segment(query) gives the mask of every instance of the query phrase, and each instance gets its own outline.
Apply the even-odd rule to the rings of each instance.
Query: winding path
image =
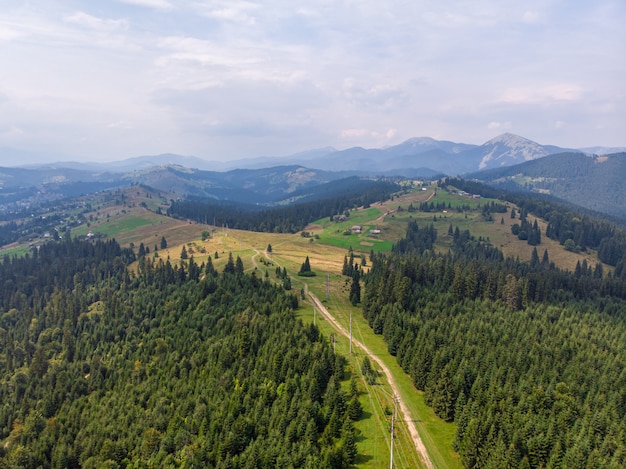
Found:
[[[398,400],[398,405],[402,414],[417,451],[425,467],[431,469],[435,468],[428,454],[425,446],[418,432],[414,422],[410,417],[409,411],[401,396],[397,385],[390,370],[381,359],[374,355],[370,349],[363,343],[353,338],[353,343],[369,355],[378,365],[386,377],[389,384]],[[350,334],[328,311],[318,298],[307,289],[307,293],[314,304],[334,327],[345,336],[349,338]]]

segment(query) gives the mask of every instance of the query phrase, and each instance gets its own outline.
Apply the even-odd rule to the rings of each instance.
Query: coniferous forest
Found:
[[[247,205],[234,203],[227,201],[210,201],[206,199],[190,198],[179,201],[174,201],[168,211],[169,216],[194,220],[200,222],[227,226],[231,228],[262,232],[293,233],[302,230],[311,222],[320,218],[331,217],[361,206],[368,206],[372,203],[386,200],[400,188],[395,182],[385,180],[373,181],[350,177],[327,185],[327,192],[318,193],[315,197],[298,192],[292,194],[296,203],[270,208],[259,205]]]
[[[181,265],[141,258],[136,273],[126,267],[135,258],[132,251],[120,248],[115,241],[88,243],[66,237],[59,243],[50,243],[25,258],[5,258],[0,268],[0,438],[7,443],[0,447],[0,467],[23,468],[208,467],[227,468],[288,467],[348,467],[356,456],[355,431],[347,411],[351,399],[339,387],[345,360],[335,354],[313,325],[306,326],[293,316],[299,299],[280,287],[243,272],[242,263],[230,260],[223,272],[217,273],[211,264],[197,266],[192,259]]]
[[[371,272],[365,277],[364,314],[374,331],[384,336],[390,350],[439,417],[457,424],[454,444],[466,468],[626,468],[626,282],[612,273],[603,275],[601,269],[586,266],[573,272],[563,272],[550,263],[547,251],[541,257],[537,252],[530,263],[504,258],[500,251],[473,238],[469,232],[454,231],[454,249],[445,255],[433,254],[434,229],[411,223],[405,240],[398,242],[391,256],[375,255]]]

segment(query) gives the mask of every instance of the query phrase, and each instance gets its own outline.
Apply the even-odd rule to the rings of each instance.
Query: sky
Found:
[[[622,0],[443,0],[439,2],[418,0],[299,0],[97,0],[0,0],[0,148],[18,149],[31,158],[46,160],[111,161],[142,155],[174,153],[222,161],[259,156],[282,156],[317,148],[382,147],[423,136],[478,145],[506,131],[540,142],[571,148],[626,145],[626,3]]]

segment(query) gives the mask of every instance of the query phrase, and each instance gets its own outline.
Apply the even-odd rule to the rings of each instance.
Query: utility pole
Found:
[[[393,398],[393,408],[392,412],[391,433],[390,456],[390,469],[393,469],[393,460],[394,438],[394,427],[395,419],[397,404],[397,397],[394,393]]]
[[[314,325],[316,325],[316,310],[315,306],[313,306],[314,314]]]
[[[330,291],[329,287],[330,281],[330,275],[331,274],[327,273],[326,282],[326,299],[329,300],[330,298]]]
[[[350,333],[350,354],[352,354],[352,318],[352,311],[350,311],[350,327],[349,325]]]

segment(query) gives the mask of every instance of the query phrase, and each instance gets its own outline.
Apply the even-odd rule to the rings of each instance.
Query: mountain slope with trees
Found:
[[[389,349],[439,416],[457,424],[455,446],[466,468],[587,468],[617,468],[626,466],[626,430],[623,425],[626,410],[626,281],[586,266],[574,272],[563,272],[550,263],[548,255],[535,255],[530,263],[505,258],[498,250],[464,232],[457,234],[452,252],[434,256],[432,228],[409,225],[406,242],[398,243],[391,256],[375,255],[371,272],[365,278],[364,315],[375,332],[384,336]]]
[[[466,177],[485,182],[496,187],[514,191],[529,191],[551,195],[588,209],[620,217],[626,219],[626,167],[626,152],[601,156],[589,156],[578,153],[561,153],[513,166],[474,173]]]
[[[235,467],[348,467],[356,456],[355,431],[347,411],[350,398],[340,388],[344,362],[321,336],[315,325],[304,326],[292,313],[299,303],[296,296],[269,282],[243,273],[242,261],[230,258],[222,274],[215,271],[211,263],[199,266],[191,259],[179,265],[141,257],[135,275],[125,266],[135,258],[130,250],[121,249],[115,241],[88,243],[68,238],[46,245],[29,257],[4,259],[0,268],[1,299],[0,304],[0,467]]]
[[[288,205],[269,208],[256,205],[231,203],[203,198],[190,198],[173,202],[168,211],[168,215],[180,218],[185,218],[204,223],[213,223],[232,228],[265,232],[295,233],[305,228],[308,223],[318,219],[342,214],[347,210],[362,206],[367,206],[376,201],[386,200],[400,188],[395,182],[382,180],[377,181],[353,177],[318,186],[311,192],[301,190],[294,194],[296,201]]]

